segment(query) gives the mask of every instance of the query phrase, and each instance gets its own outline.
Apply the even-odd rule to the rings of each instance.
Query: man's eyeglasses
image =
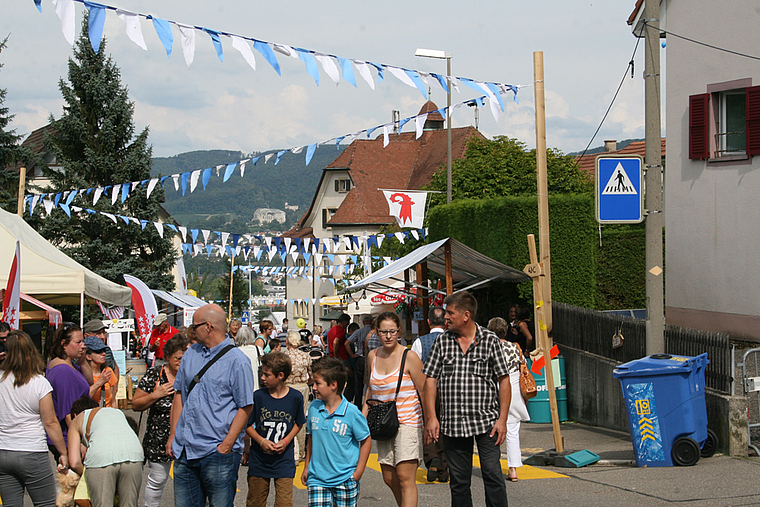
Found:
[[[393,329],[391,330],[379,330],[377,331],[379,335],[386,336],[390,336],[397,335],[399,331],[399,329]]]
[[[209,322],[202,322],[200,323],[191,325],[191,327],[193,331],[197,331],[198,328],[208,323]]]

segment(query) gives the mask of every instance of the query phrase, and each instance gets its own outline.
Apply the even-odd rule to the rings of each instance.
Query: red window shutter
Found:
[[[694,95],[689,97],[689,159],[703,160],[709,158],[709,103],[710,93]]]
[[[748,156],[760,155],[760,86],[746,87],[746,152]]]

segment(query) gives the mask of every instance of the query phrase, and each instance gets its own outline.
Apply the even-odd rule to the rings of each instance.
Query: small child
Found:
[[[371,449],[370,432],[365,418],[354,404],[348,402],[342,394],[347,378],[348,373],[341,360],[333,357],[325,357],[314,362],[312,368],[314,381],[313,390],[316,398],[311,404],[308,411],[307,431],[310,436],[307,445],[302,481],[308,487],[309,507],[330,507],[334,505],[342,507],[354,507],[358,505],[360,483]]]
[[[277,338],[271,338],[268,344],[270,350],[270,354],[272,352],[281,352],[281,345],[282,345],[281,341]]]
[[[261,357],[261,388],[254,393],[254,406],[246,433],[253,440],[249,457],[249,461],[247,507],[266,507],[271,478],[275,483],[275,505],[285,507],[293,505],[293,481],[296,471],[293,441],[305,422],[303,395],[298,391],[285,385],[286,378],[290,375],[292,366],[288,355],[281,352],[272,352]]]

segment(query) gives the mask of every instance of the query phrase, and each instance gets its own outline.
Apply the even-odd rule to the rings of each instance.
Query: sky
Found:
[[[535,147],[533,53],[543,51],[546,95],[547,146],[567,152],[582,151],[591,139],[620,82],[636,43],[626,22],[636,2],[587,0],[481,0],[473,3],[448,0],[433,2],[390,0],[371,2],[282,0],[275,2],[236,0],[213,2],[185,0],[108,0],[104,4],[181,23],[350,58],[445,75],[445,60],[414,57],[416,48],[440,49],[452,54],[452,75],[521,86],[517,101],[505,100],[505,110],[497,124],[487,106],[479,111],[479,129],[487,138],[503,134]],[[169,59],[150,21],[140,19],[147,52],[129,40],[115,11],[107,11],[104,33],[107,51],[120,69],[122,82],[135,104],[135,121],[138,131],[148,126],[154,156],[169,156],[188,151],[206,149],[238,150],[246,153],[303,146],[390,122],[394,109],[404,118],[417,114],[425,100],[420,92],[388,74],[373,90],[357,75],[357,88],[342,80],[337,87],[320,68],[319,87],[300,61],[277,54],[283,76],[279,76],[256,50],[256,71],[251,68],[227,38],[222,37],[224,61],[220,63],[209,35],[196,30],[195,60],[189,70],[183,58],[178,29],[173,26],[174,48]],[[67,60],[72,53],[51,0],[42,0],[42,14],[31,0],[6,2],[0,22],[0,38],[8,37],[7,48],[0,53],[0,88],[8,89],[5,104],[15,116],[12,127],[24,135],[61,115],[63,102],[57,83],[67,74]],[[615,104],[592,146],[599,146],[606,139],[644,138],[643,42],[636,53],[634,77],[627,76]],[[452,118],[454,127],[476,124],[472,107],[456,109]],[[454,104],[480,95],[462,85],[451,97]],[[431,98],[439,107],[447,105],[445,91],[435,87]],[[77,37],[84,6],[75,2]],[[413,131],[413,121],[404,130]]]

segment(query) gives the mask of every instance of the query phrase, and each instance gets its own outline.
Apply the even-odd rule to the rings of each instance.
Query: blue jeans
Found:
[[[215,450],[210,454],[200,459],[187,459],[184,450],[180,457],[174,461],[174,491],[175,505],[185,507],[205,507],[207,499],[209,507],[232,507],[236,490],[236,484],[241,457],[241,453],[231,452],[227,454],[222,454]]]
[[[47,452],[31,452],[0,450],[0,492],[4,507],[22,507],[25,489],[28,493],[35,506],[47,506],[54,507],[56,494],[53,472]]]

